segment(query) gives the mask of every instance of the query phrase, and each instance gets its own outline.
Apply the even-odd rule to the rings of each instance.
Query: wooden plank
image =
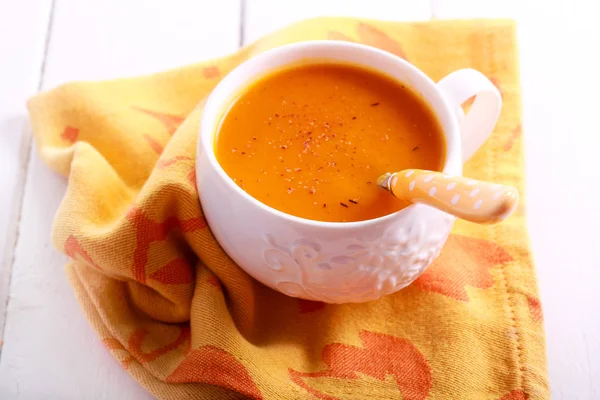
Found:
[[[529,230],[538,274],[546,330],[550,385],[553,399],[590,399],[600,397],[600,310],[600,294],[595,284],[600,278],[600,255],[598,251],[600,211],[597,200],[600,196],[600,169],[597,164],[600,139],[597,120],[598,106],[596,95],[600,90],[600,82],[597,77],[600,66],[595,50],[600,48],[600,27],[596,21],[593,2],[582,0],[522,1],[436,0],[433,15],[437,18],[514,17],[519,24],[520,59],[523,108],[523,127],[526,156],[526,169]]]
[[[431,0],[397,0],[393,1],[385,0],[371,0],[367,2],[363,0],[315,0],[293,1],[247,0],[244,14],[245,18],[243,39],[245,44],[250,43],[264,35],[277,30],[289,24],[303,19],[322,16],[339,16],[406,21],[411,20],[429,20],[431,16]]]
[[[113,399],[137,399],[152,398],[112,358],[83,316],[63,271],[66,259],[53,248],[50,241],[52,219],[65,191],[66,180],[54,174],[41,161],[33,149],[25,189],[20,233],[16,251],[5,332],[5,345],[0,363],[0,398]],[[208,3],[189,0],[172,1],[167,5],[159,0],[101,1],[57,0],[43,84],[44,90],[73,79],[100,79],[147,73],[232,52],[239,44],[240,9],[238,0]]]
[[[67,81],[85,79],[101,79],[150,73],[224,55],[236,50],[239,44],[240,4],[238,0],[232,0],[210,3],[187,0],[172,1],[167,4],[160,0],[132,0],[128,1],[112,0],[103,1],[97,0],[90,1],[58,0],[55,23],[50,51],[51,60],[48,64],[44,83],[45,89]]]
[[[0,52],[1,56],[0,69],[0,222],[0,353],[1,353],[8,292],[14,253],[26,168],[31,137],[28,127],[25,105],[26,99],[37,90],[39,85],[51,6],[51,0],[27,0],[18,2],[0,1]]]

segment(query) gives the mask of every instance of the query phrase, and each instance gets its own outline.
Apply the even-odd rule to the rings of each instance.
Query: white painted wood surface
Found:
[[[16,240],[16,226],[20,217],[21,197],[31,137],[25,112],[25,102],[29,95],[38,89],[48,28],[51,0],[24,1],[17,4],[4,0],[0,0],[0,75],[0,341],[3,336],[4,318],[10,279],[10,267],[13,259]],[[19,36],[18,41],[12,39]]]
[[[104,349],[82,315],[63,273],[64,258],[51,246],[49,236],[52,218],[65,188],[65,180],[51,173],[33,152],[29,158],[26,177],[17,173],[28,158],[20,143],[29,141],[23,101],[42,83],[44,89],[72,79],[98,79],[146,73],[224,54],[237,48],[240,36],[246,43],[300,19],[327,14],[396,20],[427,20],[431,18],[513,17],[519,21],[519,31],[527,171],[529,227],[538,273],[545,318],[552,398],[574,400],[600,398],[600,291],[595,288],[600,275],[599,228],[600,168],[597,164],[600,135],[598,112],[600,32],[594,0],[427,0],[325,0],[285,1],[272,0],[174,1],[168,5],[158,0],[56,0],[50,29],[51,0],[0,0],[0,185],[0,245],[5,245],[0,264],[0,340],[4,314],[3,305],[8,303],[0,365],[0,398],[36,399],[141,399],[150,397],[120,367]],[[44,45],[47,39],[49,45],[42,76]],[[8,295],[6,290],[11,268],[12,278]]]

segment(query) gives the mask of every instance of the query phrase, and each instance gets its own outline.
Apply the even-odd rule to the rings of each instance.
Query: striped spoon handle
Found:
[[[423,203],[468,221],[479,223],[497,223],[508,217],[514,210],[518,203],[518,191],[512,187],[483,181],[479,181],[457,176],[450,176],[439,172],[415,169],[411,169],[381,176],[378,181],[381,186],[399,198],[405,199],[413,203]]]

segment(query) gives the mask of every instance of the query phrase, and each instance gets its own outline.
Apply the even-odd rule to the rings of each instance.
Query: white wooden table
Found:
[[[153,72],[225,54],[292,21],[320,15],[338,15],[397,20],[419,20],[480,17],[514,17],[520,22],[519,31],[527,171],[527,197],[529,225],[545,315],[550,381],[554,399],[600,399],[600,273],[600,102],[597,97],[600,92],[600,24],[597,19],[599,7],[596,0],[305,0],[301,1],[259,0],[173,0],[169,3],[157,0],[0,0],[0,340],[0,399],[142,399],[151,397],[113,360],[83,316],[63,272],[64,257],[51,246],[50,237],[52,218],[65,190],[66,180],[50,172],[37,156],[25,110],[25,100],[34,93],[74,79],[102,79]]]

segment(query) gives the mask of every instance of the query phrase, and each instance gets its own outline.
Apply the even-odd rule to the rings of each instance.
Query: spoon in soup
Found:
[[[499,222],[507,218],[517,206],[519,197],[518,191],[513,187],[456,176],[450,176],[440,172],[415,169],[411,169],[393,173],[387,173],[379,177],[377,181],[378,185],[399,198],[415,203],[425,204],[453,215],[459,218],[473,222],[490,224]]]

